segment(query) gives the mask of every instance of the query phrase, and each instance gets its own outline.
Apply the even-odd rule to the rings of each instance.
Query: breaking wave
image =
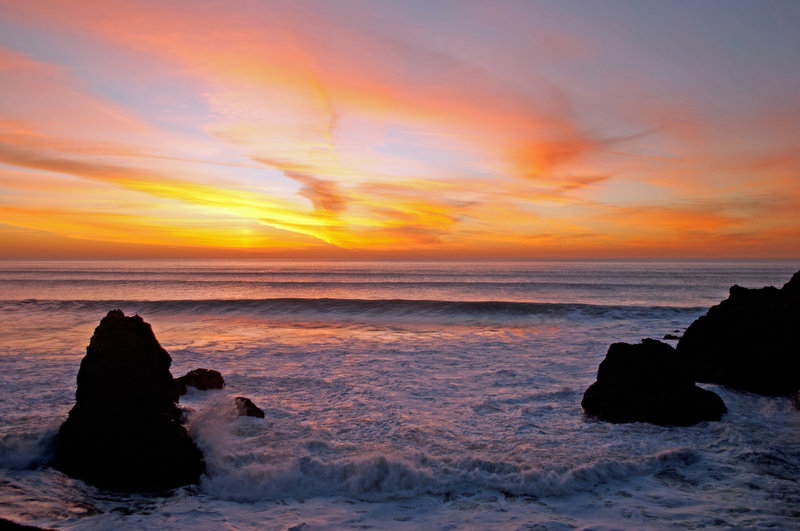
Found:
[[[608,305],[531,302],[383,299],[302,298],[272,298],[264,299],[149,300],[145,301],[119,300],[29,300],[0,302],[0,307],[6,310],[69,311],[103,312],[116,308],[124,309],[125,313],[211,315],[242,315],[257,317],[343,321],[459,322],[501,323],[509,321],[513,322],[535,318],[630,319],[654,318],[696,315],[703,312],[704,308],[665,306]]]
[[[591,491],[601,484],[617,481],[628,481],[637,477],[651,476],[681,468],[690,468],[700,460],[696,452],[687,448],[678,448],[659,453],[623,460],[603,459],[584,464],[554,469],[536,468],[526,469],[511,463],[468,459],[448,464],[421,456],[414,459],[388,457],[380,454],[353,459],[336,460],[310,456],[299,457],[281,465],[250,463],[240,467],[212,465],[212,470],[202,481],[203,490],[212,495],[236,501],[272,500],[286,498],[305,498],[319,496],[347,496],[366,501],[378,501],[428,495],[449,497],[468,496],[487,490],[501,492],[508,496],[548,497]]]

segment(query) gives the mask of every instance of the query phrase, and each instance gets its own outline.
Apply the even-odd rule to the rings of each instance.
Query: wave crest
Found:
[[[238,315],[289,320],[411,322],[472,323],[491,323],[518,322],[532,319],[555,318],[601,319],[621,320],[697,314],[703,312],[703,308],[664,306],[606,305],[531,302],[387,299],[298,298],[272,298],[264,299],[143,300],[42,300],[4,301],[0,306],[7,310],[66,311],[104,312],[118,307],[128,313],[141,313],[146,315],[173,314],[208,315]]]
[[[412,498],[421,494],[446,497],[471,496],[477,492],[489,490],[503,493],[508,496],[549,497],[592,491],[603,483],[626,482],[636,477],[651,476],[680,467],[690,467],[700,459],[695,452],[685,447],[657,454],[621,460],[607,459],[557,470],[533,469],[527,471],[512,463],[483,461],[472,459],[449,465],[422,456],[412,459],[378,454],[359,458],[333,460],[308,456],[300,457],[282,465],[250,463],[240,467],[213,467],[202,483],[203,489],[210,494],[235,501],[273,500],[287,498],[302,499],[319,496],[345,496],[364,501],[381,501]]]

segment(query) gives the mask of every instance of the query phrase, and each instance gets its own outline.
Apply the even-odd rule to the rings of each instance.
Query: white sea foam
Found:
[[[87,272],[59,262],[40,269],[8,266],[0,274],[5,300],[0,302],[0,385],[5,391],[0,408],[0,516],[62,529],[317,529],[362,527],[412,529],[597,529],[686,527],[789,528],[799,524],[800,415],[785,398],[767,398],[708,386],[723,397],[730,412],[719,422],[678,429],[643,424],[611,425],[584,417],[579,403],[611,341],[633,341],[685,329],[708,302],[723,299],[730,284],[781,284],[791,267],[785,264],[619,264],[509,264],[445,267],[440,264],[335,264],[203,264],[184,270],[162,264],[89,264]],[[191,390],[181,401],[189,410],[189,430],[206,456],[208,470],[199,485],[178,489],[172,497],[156,498],[103,491],[66,477],[47,466],[51,439],[73,403],[76,370],[93,329],[103,313],[116,306],[140,312],[173,357],[173,375],[199,367],[215,368],[225,374],[226,390],[203,392]],[[247,396],[266,412],[266,419],[235,416],[234,396]]]
[[[57,431],[57,427],[41,431],[35,428],[29,431],[10,431],[0,435],[0,468],[15,469],[29,469],[48,465],[52,460],[52,447]]]

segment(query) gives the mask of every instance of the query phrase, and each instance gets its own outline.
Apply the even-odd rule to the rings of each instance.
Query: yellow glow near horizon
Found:
[[[784,81],[772,84],[759,100],[750,65],[724,47],[703,50],[729,69],[713,69],[708,63],[660,48],[659,37],[623,31],[615,37],[583,27],[584,14],[566,9],[557,35],[541,21],[552,15],[550,7],[508,2],[508,15],[488,23],[480,3],[463,2],[402,10],[397,5],[366,3],[351,13],[324,2],[262,3],[231,10],[227,4],[109,1],[23,3],[0,0],[4,16],[0,27],[0,105],[0,256],[103,255],[386,257],[573,257],[672,256],[800,257],[800,154],[800,109],[791,87],[800,85],[800,68],[768,71]],[[647,6],[618,11],[619,28],[631,27],[661,8]],[[751,34],[753,48],[739,52],[756,57],[773,38],[796,39],[795,33]],[[687,33],[677,48],[705,43],[704,37]],[[715,26],[719,43],[739,38]],[[435,14],[447,30],[424,22]],[[786,65],[798,53],[782,48]],[[699,87],[695,80],[704,79],[716,92]]]

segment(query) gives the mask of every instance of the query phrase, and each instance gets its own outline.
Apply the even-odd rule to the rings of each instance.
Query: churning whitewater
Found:
[[[784,398],[768,398],[706,385],[721,396],[730,410],[721,421],[680,428],[641,424],[611,425],[585,416],[579,403],[610,343],[679,334],[732,286],[782,285],[798,267],[790,262],[669,263],[665,262],[524,262],[440,263],[199,261],[195,262],[6,262],[0,263],[0,383],[5,391],[0,410],[0,516],[41,526],[68,529],[284,529],[288,528],[511,529],[549,528],[796,527],[800,524],[800,413]],[[217,368],[226,378],[224,391],[192,391],[180,401],[188,410],[188,430],[206,456],[208,469],[198,485],[180,488],[170,498],[130,495],[94,488],[50,468],[52,438],[74,402],[75,374],[98,319],[112,308],[142,315],[173,359],[173,376],[198,367]],[[266,412],[265,419],[235,416],[230,397],[248,396]]]

